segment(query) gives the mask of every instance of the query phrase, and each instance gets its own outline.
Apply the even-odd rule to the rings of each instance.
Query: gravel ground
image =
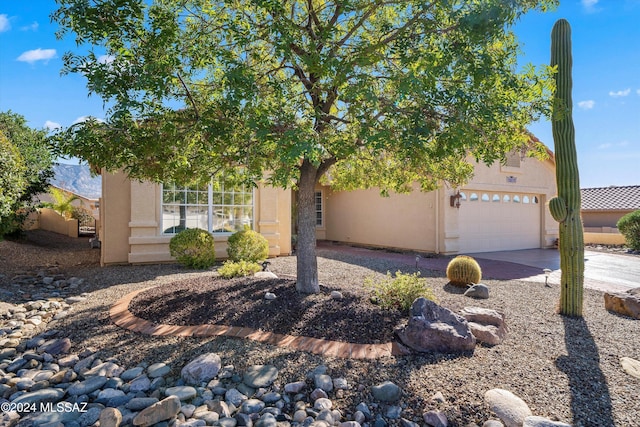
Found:
[[[394,330],[406,322],[407,315],[397,310],[384,310],[370,301],[370,290],[362,287],[362,283],[347,286],[342,282],[332,289],[322,286],[319,294],[307,295],[296,292],[294,279],[279,278],[275,279],[237,278],[230,280],[208,275],[179,282],[170,287],[162,286],[154,287],[139,294],[129,303],[129,310],[136,316],[157,324],[186,325],[217,324],[252,328],[275,333],[286,334],[362,344],[391,342],[394,338]],[[342,295],[339,299],[331,297],[331,290],[339,291]],[[267,291],[277,296],[274,300],[268,300],[264,297]]]
[[[585,289],[584,319],[561,317],[555,313],[559,292],[558,286],[549,288],[543,284],[514,281],[486,281],[492,292],[489,300],[471,300],[450,290],[441,272],[423,271],[441,304],[454,310],[467,306],[480,306],[504,311],[510,332],[503,344],[493,347],[478,346],[472,357],[458,357],[440,354],[393,357],[372,361],[363,361],[326,358],[249,341],[221,337],[209,338],[148,337],[116,327],[109,321],[108,308],[117,300],[131,291],[152,286],[171,286],[181,280],[211,276],[212,271],[198,272],[184,269],[176,265],[159,265],[98,267],[98,251],[88,249],[88,242],[74,241],[44,232],[30,233],[26,243],[0,242],[0,284],[4,289],[12,283],[14,275],[34,273],[52,268],[62,273],[85,278],[85,283],[78,293],[89,292],[89,299],[73,305],[74,311],[69,317],[49,326],[60,330],[73,341],[74,353],[89,347],[98,349],[103,360],[114,358],[127,368],[140,363],[166,362],[178,370],[199,354],[212,351],[220,355],[224,364],[233,364],[239,371],[256,364],[275,364],[280,370],[279,382],[298,381],[314,366],[327,365],[331,376],[344,376],[353,386],[333,402],[339,408],[353,408],[361,401],[372,401],[369,387],[389,379],[403,388],[404,417],[423,424],[421,414],[430,409],[444,411],[451,426],[465,426],[473,421],[479,425],[493,416],[483,400],[484,393],[491,388],[504,388],[521,397],[536,415],[571,423],[575,426],[640,426],[640,381],[626,374],[619,365],[621,356],[640,360],[640,329],[638,321],[609,313],[604,309],[602,293]],[[321,283],[329,288],[360,285],[365,277],[400,270],[408,274],[415,270],[389,261],[356,258],[321,249],[319,253],[319,275]],[[272,259],[271,270],[278,274],[295,274],[295,257]],[[440,391],[446,399],[441,403],[433,402],[431,396]]]

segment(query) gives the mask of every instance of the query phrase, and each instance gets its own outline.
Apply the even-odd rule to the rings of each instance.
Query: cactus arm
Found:
[[[568,215],[567,207],[566,203],[563,198],[557,197],[553,197],[549,202],[549,206],[550,212],[552,216],[556,221],[560,223],[564,222]]]
[[[551,37],[551,66],[558,68],[555,76],[556,86],[553,108],[552,127],[555,148],[556,166],[556,176],[558,197],[551,200],[549,206],[551,214],[559,223],[559,243],[561,275],[561,293],[559,310],[561,314],[573,316],[582,316],[583,302],[584,267],[584,240],[582,222],[580,214],[581,202],[577,156],[575,144],[575,131],[572,116],[572,76],[571,31],[568,21],[561,19],[554,24]]]

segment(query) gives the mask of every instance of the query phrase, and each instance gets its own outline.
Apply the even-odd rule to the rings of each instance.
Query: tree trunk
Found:
[[[318,168],[314,167],[308,160],[304,160],[300,170],[300,178],[298,184],[298,210],[297,221],[298,235],[296,251],[297,261],[297,278],[296,289],[302,293],[319,293],[319,288],[316,253],[315,192],[315,186],[318,174]]]

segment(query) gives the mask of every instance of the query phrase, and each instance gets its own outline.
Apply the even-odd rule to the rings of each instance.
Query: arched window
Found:
[[[489,202],[490,200],[490,198],[488,194],[484,193],[483,193],[481,197],[481,200],[484,202]]]
[[[503,202],[505,203],[509,203],[510,201],[510,196],[506,194],[503,197]]]
[[[534,204],[538,204],[539,202],[539,200],[537,196],[534,196],[532,200],[533,205]]]
[[[514,195],[513,198],[513,202],[516,203],[520,203],[520,196],[518,195]]]
[[[471,193],[470,196],[470,201],[478,201],[478,194],[476,193]]]
[[[501,198],[500,200],[500,195],[496,194],[493,194],[492,198],[492,202],[500,202]]]
[[[530,201],[529,197],[525,195],[524,197],[523,195],[523,204],[528,204]]]

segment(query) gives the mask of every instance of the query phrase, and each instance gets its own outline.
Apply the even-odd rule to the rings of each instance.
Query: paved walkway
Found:
[[[559,251],[553,249],[531,249],[527,250],[506,251],[471,254],[478,262],[482,269],[484,279],[511,280],[520,280],[538,282],[545,282],[544,268],[552,270],[548,279],[550,284],[559,284],[561,275]],[[593,289],[605,292],[610,291],[625,291],[631,288],[640,287],[640,257],[604,253],[592,251],[585,251],[585,288]],[[320,242],[318,248],[326,249],[362,257],[383,258],[396,261],[400,264],[416,266],[416,255],[355,247],[327,242]],[[418,258],[417,267],[439,271],[445,271],[451,256]]]
[[[625,291],[631,288],[640,287],[640,257],[592,251],[585,251],[584,255],[585,259],[585,288],[593,289],[605,292],[612,291]],[[561,276],[560,265],[560,256],[558,251],[554,249],[531,249],[527,250],[496,252],[477,254],[478,257],[504,262],[510,262],[539,269],[547,268],[552,270],[549,276],[549,283],[559,284]],[[545,275],[538,273],[530,277],[523,277],[519,280],[545,282]]]

